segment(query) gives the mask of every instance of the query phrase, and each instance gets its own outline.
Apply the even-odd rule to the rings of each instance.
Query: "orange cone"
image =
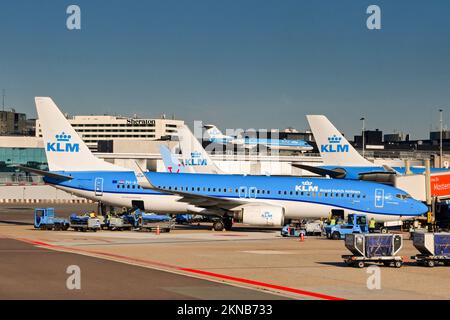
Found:
[[[304,234],[302,231],[300,234],[300,241],[304,241]]]
[[[156,230],[156,235],[160,235],[160,227],[158,224]]]

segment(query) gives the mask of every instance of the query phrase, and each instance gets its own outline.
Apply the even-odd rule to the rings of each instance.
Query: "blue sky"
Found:
[[[445,109],[445,120],[450,119],[450,2],[445,0],[419,1],[366,1],[236,0],[144,1],[92,0],[86,1],[40,0],[0,0],[0,87],[7,90],[7,105],[31,115],[35,115],[33,97],[37,95],[52,96],[63,110],[72,114],[115,113],[131,115],[156,116],[165,113],[187,121],[198,120],[216,124],[221,128],[282,128],[291,126],[301,129],[307,128],[305,114],[326,114],[346,135],[353,135],[361,129],[360,116],[366,116],[368,128],[379,128],[387,132],[404,131],[417,138],[426,138],[431,126],[438,126],[438,108]],[[78,4],[82,11],[82,31],[69,31],[66,27],[66,9],[69,4]],[[366,8],[372,3],[382,8],[382,30],[370,31],[366,28]]]

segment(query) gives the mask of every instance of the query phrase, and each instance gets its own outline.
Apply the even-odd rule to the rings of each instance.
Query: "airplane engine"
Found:
[[[241,211],[236,213],[234,218],[241,221],[245,224],[253,225],[266,226],[283,226],[285,218],[284,208],[277,206],[267,206],[249,205],[241,209]]]

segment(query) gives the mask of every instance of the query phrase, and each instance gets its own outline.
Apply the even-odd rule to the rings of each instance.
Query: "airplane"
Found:
[[[234,219],[250,225],[281,226],[290,219],[327,217],[331,211],[337,209],[347,213],[363,213],[379,222],[395,220],[404,220],[423,215],[429,210],[423,203],[411,198],[406,192],[391,186],[364,181],[342,180],[319,177],[315,178],[234,175],[222,174],[173,173],[161,172],[144,172],[137,163],[136,171],[112,164],[95,157],[58,108],[50,97],[35,97],[38,116],[41,122],[42,131],[49,172],[25,167],[20,168],[43,176],[46,183],[64,191],[89,199],[113,206],[141,209],[147,211],[166,214],[191,213],[215,217],[214,230],[231,229]]]
[[[241,138],[225,135],[214,125],[205,125],[204,127],[206,128],[205,135],[208,141],[214,143],[226,145],[230,144],[235,145],[242,146],[247,149],[252,149],[258,146],[264,146],[270,149],[276,150],[297,151],[309,151],[313,150],[313,147],[303,140],[275,139],[271,139],[253,138],[249,137]]]
[[[328,176],[334,178],[358,180],[366,180],[386,183],[390,183],[393,175],[403,175],[406,171],[406,167],[391,167],[387,165],[378,165],[371,162],[363,157],[359,153],[324,115],[308,115],[306,116],[315,139],[323,161],[323,165],[317,166],[311,166],[293,163],[293,166],[303,169],[322,176]],[[425,172],[425,167],[411,167],[410,170],[412,174],[421,174]],[[432,168],[430,172],[440,172],[445,171],[448,169]]]
[[[174,173],[185,173],[190,172],[189,168],[188,168],[183,164],[181,163],[176,155],[172,153],[170,149],[165,145],[160,145],[160,153],[162,157],[163,162],[167,172]]]

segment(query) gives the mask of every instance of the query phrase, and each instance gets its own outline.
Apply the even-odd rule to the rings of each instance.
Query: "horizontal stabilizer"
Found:
[[[343,172],[334,170],[326,169],[318,167],[305,165],[301,164],[292,163],[292,166],[309,171],[310,172],[324,177],[328,176],[331,178],[344,178],[346,174]]]
[[[64,181],[73,179],[73,177],[65,175],[55,173],[47,171],[36,169],[18,165],[17,168],[23,171],[33,173],[38,175],[55,179]]]

